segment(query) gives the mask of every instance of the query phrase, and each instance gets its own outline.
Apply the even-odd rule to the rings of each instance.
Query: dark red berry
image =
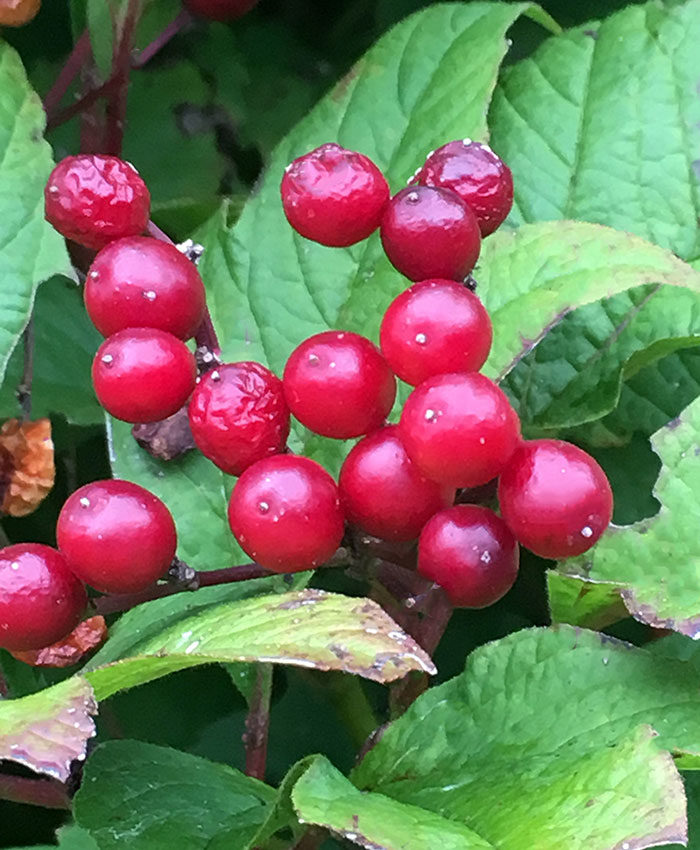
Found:
[[[17,27],[22,26],[30,22],[38,14],[41,4],[41,0],[1,0],[0,5],[0,27]]]
[[[344,533],[344,518],[337,487],[330,475],[317,463],[305,457],[289,455],[277,455],[258,462],[251,466],[241,475],[233,490],[228,511],[229,522],[234,535],[245,552],[263,567],[278,572],[294,572],[314,568],[328,560],[338,548]]]
[[[457,505],[434,515],[427,523],[420,535],[418,547],[418,573],[442,586],[455,607],[483,608],[496,602],[511,588],[517,576],[519,564],[519,549],[515,538],[503,520],[488,508],[472,505]]]
[[[121,331],[107,338],[98,349],[93,362],[92,376],[95,392],[100,403],[111,415],[126,422],[143,423],[159,421],[173,414],[185,404],[195,386],[197,368],[194,357],[185,344],[171,334],[153,328],[134,328]]]
[[[103,336],[108,336],[126,328],[143,327],[156,328],[170,333],[183,340],[191,338],[201,323],[205,308],[205,293],[204,286],[195,266],[174,245],[147,237],[136,236],[113,241],[98,253],[87,275],[84,292],[85,304],[90,318]]]
[[[487,359],[492,341],[492,326],[488,314],[478,297],[461,284],[454,281],[435,279],[414,284],[395,299],[385,313],[380,332],[381,349],[392,370],[404,381],[415,386],[432,376],[445,373],[478,371]]]
[[[185,0],[185,4],[191,13],[210,20],[219,21],[230,21],[241,17],[257,5],[258,0]]]
[[[520,437],[520,427],[518,418],[504,393],[489,379],[479,373],[452,373],[431,378],[419,385],[409,396],[404,406],[399,425],[400,436],[409,456],[427,477],[456,487],[474,487],[487,482],[500,474],[518,445]]]
[[[11,545],[0,550],[0,647],[13,651],[37,650],[52,644],[69,634],[78,623],[88,602],[84,586],[69,568],[63,555],[55,549],[44,545],[27,543]]]
[[[380,225],[383,212],[389,200],[389,187],[382,173],[370,159],[362,154],[347,150],[336,144],[330,142],[293,161],[286,169],[281,184],[281,193],[284,212],[291,226],[304,237],[327,246],[346,247],[366,238]]]
[[[495,231],[507,217],[513,202],[513,181],[511,171],[499,157],[485,144],[466,139],[451,142],[439,148],[430,154],[413,179],[418,184],[452,190],[471,207],[477,218],[482,236],[486,236]]]
[[[98,250],[113,240],[142,233],[148,224],[150,212],[150,195],[143,180],[132,165],[116,157],[93,154],[65,157],[56,165],[49,177],[45,190],[45,217],[65,237],[94,250]]]
[[[200,379],[189,404],[189,418],[192,434],[200,451],[226,473],[238,476],[250,465],[266,457],[283,451],[289,434],[290,418],[280,379],[258,362],[241,362],[222,365],[207,373]]]
[[[563,441],[547,439],[522,442],[503,471],[499,483],[498,497],[503,518],[522,545],[541,557],[550,558],[564,558],[581,554],[593,546],[608,526],[612,517],[613,501],[611,489],[605,473],[594,459],[580,448]]]
[[[471,209],[454,193],[443,189],[421,186],[411,186],[400,191],[389,202],[381,223],[381,239],[387,256],[396,269],[411,280],[420,281],[435,278],[462,280],[471,272],[479,256],[481,237],[477,220]]]
[[[110,479],[87,484],[73,493],[64,504],[58,519],[56,532],[58,545],[70,568],[78,577],[97,590],[107,593],[131,593],[143,590],[165,574],[174,557],[177,541],[175,524],[169,510],[162,501],[145,488],[127,481]]]
[[[315,335],[302,342],[290,355],[285,368],[283,378],[285,396],[291,412],[304,426],[321,435],[341,439],[361,436],[381,426],[392,408],[396,393],[396,380],[378,348],[366,338],[352,332],[326,331]]]
[[[397,426],[391,425],[380,429],[359,441],[347,456],[340,473],[339,484],[342,505],[347,519],[369,534],[391,541],[408,541],[416,538],[429,518],[438,511],[453,504],[455,489],[426,479],[408,457],[399,437]]]

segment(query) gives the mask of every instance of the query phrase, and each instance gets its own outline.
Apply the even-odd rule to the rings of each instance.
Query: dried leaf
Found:
[[[108,636],[108,631],[104,617],[97,615],[82,622],[65,638],[47,647],[37,650],[10,652],[18,660],[37,667],[66,667],[74,665],[80,662],[84,656],[102,644]]]
[[[34,511],[53,487],[55,475],[54,448],[51,436],[51,425],[48,417],[32,422],[23,422],[17,419],[7,420],[0,429],[0,511],[5,514],[16,517],[26,516]]]

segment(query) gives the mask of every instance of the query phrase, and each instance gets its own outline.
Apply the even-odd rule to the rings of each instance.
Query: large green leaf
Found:
[[[651,444],[663,463],[653,494],[662,505],[657,515],[629,526],[611,526],[589,553],[559,563],[561,573],[583,580],[610,582],[620,587],[625,605],[635,617],[654,626],[672,628],[690,636],[700,636],[700,545],[696,531],[700,520],[700,398],[685,409],[682,414],[653,436]]]
[[[43,190],[53,164],[49,145],[43,140],[45,117],[40,100],[30,87],[18,55],[10,46],[0,41],[0,280],[2,284],[2,300],[0,304],[0,379],[4,376],[8,360],[29,317],[36,287],[39,283],[55,274],[73,275],[63,239],[44,220]]]
[[[699,675],[694,665],[653,655],[597,633],[567,627],[525,630],[478,649],[469,657],[465,673],[420,697],[388,730],[353,773],[354,784],[460,822],[502,850],[548,850],[553,847],[592,850],[629,846],[641,848],[684,839],[685,805],[681,781],[670,757],[657,746],[679,753],[700,753]],[[648,724],[660,734],[653,741],[643,724]]]
[[[99,746],[87,761],[82,786],[75,799],[75,816],[79,825],[88,831],[102,850],[117,850],[128,847],[134,850],[170,850],[175,847],[200,848],[212,848],[217,835],[224,832],[230,840],[228,847],[245,850],[266,818],[275,798],[275,791],[263,783],[248,777],[233,768],[170,749],[141,742],[127,740],[110,742]]]
[[[85,673],[99,701],[122,690],[192,666],[215,662],[258,661],[292,665],[322,670],[339,670],[381,682],[389,682],[415,670],[434,673],[435,668],[427,654],[374,602],[311,590],[286,594],[261,596],[232,602],[219,602],[180,618],[156,633],[143,636],[137,632],[126,652],[123,641],[108,643],[89,663]]]

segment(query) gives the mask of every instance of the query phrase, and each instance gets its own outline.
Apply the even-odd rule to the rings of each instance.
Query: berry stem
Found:
[[[0,699],[6,699],[9,695],[9,686],[1,668],[0,669]]]
[[[141,12],[141,0],[129,0],[122,28],[121,38],[115,51],[112,68],[112,76],[118,80],[114,90],[110,92],[107,102],[104,153],[121,156],[126,117],[129,82],[129,75],[131,67],[131,51],[136,28]]]
[[[152,59],[172,38],[191,25],[193,20],[190,14],[187,10],[183,9],[161,32],[157,37],[132,58],[131,63],[132,69],[140,69]]]
[[[22,410],[23,419],[26,421],[31,418],[32,400],[32,388],[34,356],[34,319],[32,314],[23,333],[23,348],[24,360],[22,377],[16,392],[17,398]]]
[[[103,97],[111,95],[117,88],[121,82],[118,76],[112,76],[107,81],[96,88],[91,89],[83,96],[70,106],[56,112],[49,117],[47,123],[47,132],[52,130],[68,121],[77,115],[85,112]]]
[[[65,785],[53,779],[35,779],[6,775],[0,775],[0,798],[7,801],[55,809],[70,809],[71,805],[69,796]]]
[[[49,126],[54,119],[57,108],[71,84],[91,54],[91,45],[87,28],[79,37],[54,83],[44,99],[44,107],[47,117]]]
[[[243,738],[246,754],[246,767],[245,771],[248,776],[264,781],[266,768],[270,713],[270,702],[272,690],[273,674],[273,664],[258,664],[255,683],[249,706],[249,710],[245,722],[245,731]]]

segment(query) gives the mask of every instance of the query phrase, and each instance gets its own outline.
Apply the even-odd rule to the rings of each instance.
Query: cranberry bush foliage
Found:
[[[236,205],[226,202],[195,235],[206,247],[200,266],[225,360],[259,359],[279,374],[291,350],[310,334],[338,326],[377,338],[382,313],[406,284],[383,255],[378,235],[348,249],[329,249],[302,239],[287,226],[279,198],[281,169],[293,158],[331,139],[373,157],[396,192],[432,149],[453,138],[488,139],[514,171],[515,201],[508,227],[485,240],[475,276],[494,325],[494,346],[484,371],[508,392],[529,436],[571,437],[591,447],[628,446],[649,435],[662,468],[654,492],[661,508],[647,517],[633,498],[625,514],[639,521],[610,528],[593,550],[547,571],[552,627],[518,630],[469,654],[463,673],[424,693],[387,729],[347,778],[325,757],[308,754],[276,789],[202,757],[139,741],[103,741],[89,758],[73,808],[75,824],[57,836],[63,850],[158,850],[183,845],[210,850],[292,847],[311,823],[337,836],[322,845],[418,850],[440,844],[447,848],[626,850],[687,842],[687,807],[691,815],[690,846],[700,846],[692,819],[700,794],[693,770],[700,768],[699,664],[688,637],[697,637],[700,620],[697,541],[700,413],[700,270],[699,211],[700,105],[697,95],[700,0],[632,6],[603,20],[564,32],[535,4],[487,2],[436,4],[408,18],[386,33],[271,153],[263,180],[234,222]],[[81,670],[50,688],[52,676],[24,674],[0,651],[0,667],[13,699],[0,699],[0,757],[62,781],[86,754],[96,701],[194,665],[223,663],[249,700],[251,677],[271,663],[347,673],[385,683],[412,671],[434,672],[433,661],[374,602],[305,588],[309,573],[210,588],[144,603],[119,617],[106,644]],[[52,158],[41,136],[42,112],[15,51],[0,40],[0,363],[5,365],[28,320],[37,284],[36,323],[35,412],[59,414],[80,425],[102,422],[89,386],[89,363],[99,340],[83,317],[64,245],[42,219],[41,196]],[[129,426],[111,419],[106,424],[113,474],[146,486],[167,503],[178,525],[179,555],[197,570],[219,569],[244,557],[225,524],[232,480],[195,452],[168,463],[151,458],[132,439]],[[77,36],[86,22],[99,68],[109,67],[113,41],[102,2],[75,3]],[[640,649],[597,632],[627,615],[680,633]],[[534,55],[504,67],[508,31],[523,15],[549,30]],[[336,473],[351,444],[319,438],[297,425],[291,443]],[[135,83],[133,103],[158,103],[160,84],[172,91],[187,87],[193,67],[186,63]],[[174,2],[148,1],[136,41],[143,47],[173,15]],[[22,367],[19,349],[11,359],[0,400],[3,415],[16,413],[12,395]],[[153,144],[126,134],[126,154],[154,163]],[[197,148],[204,184],[211,185],[211,139]],[[173,198],[192,187],[186,169],[172,168]],[[203,38],[220,45],[229,37],[214,26]],[[209,71],[215,81],[225,75],[218,62]],[[314,724],[309,710],[295,722]]]

